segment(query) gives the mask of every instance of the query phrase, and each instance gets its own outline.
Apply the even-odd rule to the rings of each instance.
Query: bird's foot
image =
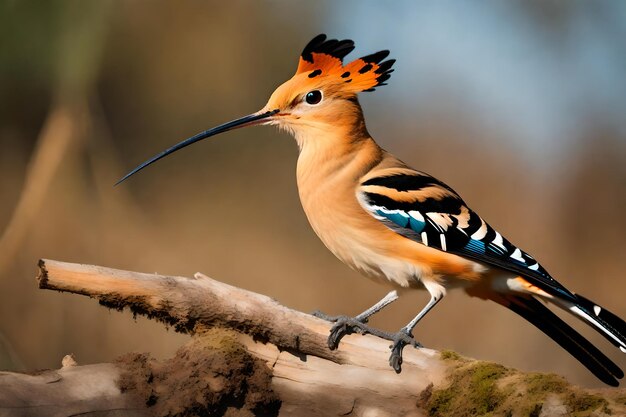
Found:
[[[391,340],[394,344],[390,345],[391,353],[389,360],[390,366],[394,369],[396,373],[401,373],[401,365],[403,361],[402,354],[404,347],[408,345],[411,345],[417,348],[423,346],[418,342],[416,341],[412,335],[406,328],[403,328],[395,334]]]
[[[389,363],[396,373],[400,373],[403,360],[402,353],[405,346],[410,345],[418,348],[422,346],[405,327],[396,333],[389,333],[367,326],[367,318],[363,319],[358,317],[352,318],[344,315],[334,316],[329,316],[319,311],[311,313],[316,317],[335,323],[332,327],[327,341],[329,349],[333,350],[337,349],[341,339],[346,335],[355,333],[366,334],[371,334],[392,342],[390,346],[391,352]]]
[[[312,312],[314,316],[334,323],[331,329],[327,342],[329,349],[334,350],[338,347],[341,339],[346,335],[357,333],[364,334],[369,333],[379,335],[379,331],[366,325],[367,321],[367,318],[359,318],[358,316],[354,318],[343,315],[333,316],[329,316],[319,311]]]

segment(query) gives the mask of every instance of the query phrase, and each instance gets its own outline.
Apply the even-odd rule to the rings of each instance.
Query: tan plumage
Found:
[[[375,189],[383,194],[407,199],[413,196],[399,196],[397,191],[379,186],[360,186],[367,179],[378,176],[385,176],[390,173],[415,172],[391,155],[383,150],[367,135],[357,140],[346,143],[344,135],[326,135],[323,144],[303,140],[297,169],[298,189],[305,213],[314,230],[328,248],[342,261],[372,278],[388,282],[393,286],[419,288],[424,281],[431,281],[441,294],[445,292],[444,287],[437,287],[444,278],[449,281],[478,280],[478,272],[486,269],[476,262],[430,248],[398,234],[370,215],[358,200],[359,189]],[[337,149],[340,156],[329,160],[321,146],[327,147],[331,154]],[[434,188],[432,196],[449,192]],[[449,287],[463,284],[454,282],[448,282]],[[416,200],[421,196],[416,192]]]
[[[142,164],[124,177],[120,182],[153,162],[197,141],[232,129],[259,124],[275,125],[292,133],[300,149],[297,167],[298,189],[303,208],[312,227],[323,242],[339,259],[366,276],[391,286],[392,290],[378,303],[352,319],[340,316],[331,330],[328,343],[331,349],[336,349],[343,334],[354,331],[370,332],[393,340],[390,363],[398,373],[401,368],[402,350],[406,344],[418,345],[412,336],[412,330],[422,317],[444,297],[447,289],[461,287],[470,295],[494,301],[516,312],[556,341],[605,383],[615,386],[624,375],[621,369],[589,342],[534,298],[552,302],[580,318],[626,353],[626,324],[618,317],[582,296],[572,293],[552,278],[536,260],[512,244],[469,208],[457,193],[448,186],[427,174],[414,170],[378,146],[368,133],[356,93],[370,91],[389,78],[394,60],[384,61],[389,51],[378,52],[343,65],[343,59],[354,47],[352,41],[327,40],[323,34],[312,40],[303,50],[295,76],[277,88],[261,111],[205,131],[174,146]],[[367,319],[398,298],[398,290],[426,288],[431,296],[430,301],[412,321],[395,334],[388,334],[366,326]]]

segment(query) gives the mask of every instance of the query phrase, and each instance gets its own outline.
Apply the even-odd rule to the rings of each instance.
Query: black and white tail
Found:
[[[580,295],[576,294],[577,303],[557,302],[561,307],[567,309],[586,323],[591,326],[608,340],[620,349],[624,353],[626,353],[626,322],[611,312],[586,298]]]
[[[611,386],[619,386],[619,380],[624,377],[623,370],[584,337],[555,314],[540,301],[530,295],[516,294],[501,294],[492,293],[489,298],[521,316],[551,338],[594,374],[598,379]],[[626,347],[626,323],[618,317],[581,296],[576,296],[577,302],[564,301],[556,298],[548,299],[581,319],[590,325],[624,352]]]

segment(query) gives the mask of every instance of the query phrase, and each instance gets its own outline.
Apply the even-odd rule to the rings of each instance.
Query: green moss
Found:
[[[494,412],[505,396],[497,386],[498,381],[508,372],[503,366],[497,364],[485,362],[476,362],[469,365],[459,366],[451,376],[451,384],[446,388],[433,391],[426,405],[429,416],[459,416],[484,415]]]
[[[568,385],[565,379],[555,374],[528,373],[530,374],[525,375],[524,380],[527,386],[527,393],[532,395],[537,394],[541,395],[547,393],[562,393],[566,391]]]
[[[462,359],[462,357],[457,353],[451,350],[442,350],[440,353],[441,359],[446,360],[455,360],[457,361]]]
[[[604,413],[610,414],[611,412],[607,405],[609,405],[607,400],[597,395],[579,392],[579,393],[571,392],[566,398],[566,404],[573,416],[580,417],[584,417],[589,416],[593,412],[601,408]]]
[[[442,351],[441,358],[447,361],[446,366],[450,369],[447,380],[449,384],[442,388],[430,386],[421,394],[418,404],[429,416],[438,417],[501,416],[518,417],[539,417],[544,411],[544,404],[549,396],[557,396],[551,400],[568,408],[569,415],[576,417],[589,417],[602,413],[610,415],[626,415],[625,411],[626,395],[619,391],[609,391],[605,394],[586,391],[568,384],[564,378],[554,374],[524,373],[509,369],[494,363],[475,361],[463,358],[451,351]]]
[[[429,416],[449,416],[454,410],[452,407],[456,395],[459,395],[455,391],[453,386],[450,386],[449,388],[438,390],[433,391],[429,400],[426,407]]]
[[[209,349],[218,350],[227,355],[241,356],[245,356],[248,354],[246,349],[237,339],[237,333],[232,330],[220,328],[197,328],[195,332],[202,337],[192,339],[192,342],[198,347],[202,349]]]
[[[506,372],[506,368],[500,365],[492,363],[479,363],[474,369],[471,379],[471,390],[469,393],[469,400],[475,404],[477,414],[484,414],[494,411],[503,398],[503,394],[496,388],[496,383]]]

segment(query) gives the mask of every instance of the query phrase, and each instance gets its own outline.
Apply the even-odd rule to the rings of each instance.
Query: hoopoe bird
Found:
[[[298,145],[297,182],[302,206],[313,229],[329,250],[350,267],[373,279],[390,285],[392,290],[377,303],[355,317],[318,315],[334,322],[328,340],[329,349],[336,349],[343,336],[354,332],[375,334],[392,341],[389,363],[399,373],[401,369],[403,348],[408,345],[419,346],[412,334],[417,323],[453,288],[462,288],[471,296],[493,301],[517,313],[554,340],[607,385],[617,386],[624,373],[613,361],[545,306],[541,301],[552,303],[581,319],[626,354],[626,323],[611,312],[586,298],[570,291],[554,279],[534,258],[511,243],[472,210],[452,188],[428,174],[413,169],[380,147],[368,133],[357,94],[384,85],[390,77],[395,59],[386,60],[390,52],[386,50],[362,57],[344,65],[343,60],[354,48],[354,41],[329,39],[323,34],[311,39],[302,52],[295,75],[275,90],[264,108],[257,112],[202,132],[173,146],[138,166],[120,180],[118,184],[159,159],[203,139],[238,128],[257,125],[273,125],[292,133]],[[430,301],[409,323],[393,335],[367,326],[368,318],[396,300],[405,289],[425,288],[430,294]]]

